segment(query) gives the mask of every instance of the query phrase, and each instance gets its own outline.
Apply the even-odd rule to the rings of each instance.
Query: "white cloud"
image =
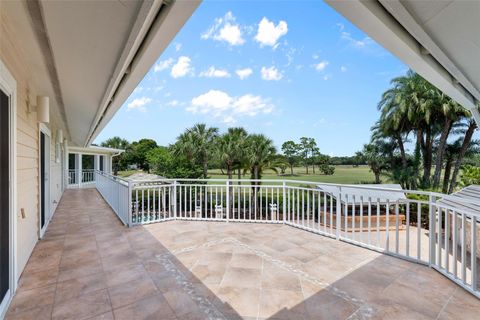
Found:
[[[321,71],[326,70],[324,69],[328,66],[329,62],[325,60],[324,60],[320,62],[314,65],[314,66],[317,71]]]
[[[182,46],[182,44],[180,43],[175,43],[174,48],[175,46],[175,51],[177,52],[181,50]]]
[[[323,76],[323,80],[327,81],[328,80],[332,77],[330,76],[332,75],[328,74]]]
[[[165,104],[168,106],[173,107],[181,106],[179,105],[183,104],[179,101],[177,100],[173,100]]]
[[[240,69],[236,70],[236,73],[238,77],[242,80],[248,78],[253,72],[254,71],[250,68],[243,68],[245,69]]]
[[[346,72],[347,71],[347,67],[345,66],[341,66],[340,68],[341,72]]]
[[[202,39],[212,39],[218,41],[224,41],[233,46],[241,45],[245,43],[245,41],[242,36],[242,31],[239,25],[235,22],[235,18],[230,10],[225,16],[220,18],[216,18],[214,24],[205,32],[201,36]]]
[[[352,37],[350,33],[342,30],[341,35],[341,39],[342,39],[346,41],[352,46],[356,48],[361,49],[365,48],[370,45],[374,43],[372,39],[369,37],[363,37],[365,38],[359,40]]]
[[[180,56],[182,57],[179,57],[175,65],[172,66],[171,72],[171,76],[174,78],[178,78],[183,77],[190,73],[191,73],[192,69],[191,64],[191,60],[189,57],[185,56]]]
[[[130,102],[127,106],[127,111],[131,110],[136,109],[142,112],[146,112],[146,110],[145,105],[151,102],[153,100],[147,97],[142,97],[140,98],[134,99],[134,100]]]
[[[283,76],[281,72],[276,68],[273,66],[269,68],[263,67],[261,69],[261,75],[263,80],[271,81],[272,80],[277,81],[283,78]]]
[[[164,60],[160,61],[156,64],[155,64],[154,68],[154,72],[158,72],[164,70],[168,68],[173,64],[174,60],[173,58],[171,58]]]
[[[256,96],[251,94],[247,94],[237,97],[232,97],[225,92],[217,90],[211,90],[192,99],[191,104],[186,110],[193,113],[198,113],[212,116],[221,119],[222,122],[227,123],[235,123],[238,117],[247,116],[253,117],[259,114],[268,114],[272,112],[274,108],[274,106],[261,96]]]
[[[288,31],[288,27],[286,22],[282,20],[276,25],[271,21],[270,22],[265,16],[260,22],[258,26],[258,30],[256,35],[254,39],[262,45],[260,46],[268,46],[275,47],[279,38],[285,35]]]
[[[227,70],[223,69],[217,69],[213,66],[212,66],[207,69],[208,70],[202,71],[199,75],[200,77],[215,78],[227,78],[231,76],[229,72]]]

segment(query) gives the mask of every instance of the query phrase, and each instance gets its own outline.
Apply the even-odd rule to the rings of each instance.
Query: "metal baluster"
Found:
[[[406,256],[409,257],[410,255],[409,249],[410,243],[410,203],[407,199],[406,208]]]
[[[348,198],[349,198],[348,194],[345,194],[345,211],[344,215],[345,223],[345,228],[344,230],[345,238],[348,238]]]
[[[417,202],[417,256],[418,260],[421,260],[421,216],[421,203],[419,202]],[[433,233],[434,235],[434,230],[432,230],[430,231],[430,235],[431,237]]]
[[[142,189],[142,194],[141,192],[142,198],[142,221],[141,219],[142,223],[145,221],[144,218],[144,206],[145,208],[144,199],[144,189]]]
[[[395,224],[396,230],[395,247],[395,251],[398,255],[399,251],[399,203],[397,199],[395,206],[395,210],[396,226]]]
[[[458,219],[456,211],[452,211],[452,219],[453,244],[453,248],[452,246],[453,252],[453,262],[454,260],[453,269],[453,273],[456,280],[458,277],[457,267],[458,257],[458,251],[457,253],[458,245]]]
[[[475,292],[477,289],[477,220],[476,216],[472,215],[471,218],[471,274],[472,290]]]
[[[360,227],[359,236],[361,240],[359,241],[366,242],[364,241],[363,224],[363,196],[360,196],[360,223],[359,229]]]
[[[377,198],[377,208],[376,212],[377,218],[376,224],[377,230],[377,247],[380,247],[381,242],[380,239],[380,200],[381,199]]]
[[[444,237],[445,257],[445,267],[447,274],[449,271],[449,229],[450,231],[449,224],[449,210],[447,209],[445,209],[445,233]]]
[[[352,206],[352,240],[355,240],[355,208],[357,204],[356,198],[355,195],[353,195],[352,200],[353,201]]]
[[[443,216],[442,208],[438,208],[438,238],[437,245],[438,243],[437,250],[437,254],[438,258],[437,262],[439,267],[441,268],[442,266],[442,258],[441,260],[442,252],[442,228],[442,218],[443,220],[442,214]]]
[[[371,212],[371,197],[368,197],[368,245],[371,246],[371,220],[372,219]]]
[[[327,234],[327,222],[326,218],[327,208],[327,196],[326,192],[323,192],[323,225],[324,233]],[[319,229],[320,231],[320,221],[322,217],[320,214],[321,210],[321,203],[320,205],[321,194],[322,193],[318,192],[318,206],[319,204],[318,211]]]
[[[385,242],[386,247],[386,251],[390,251],[389,244],[390,237],[389,236],[389,218],[390,204],[388,198],[386,201],[386,224],[385,222],[386,228],[386,244]]]
[[[461,235],[461,254],[462,268],[462,272],[461,276],[464,283],[466,283],[466,271],[467,267],[466,258],[466,250],[467,252],[466,243],[466,217],[464,213],[462,213],[461,230],[462,234]]]

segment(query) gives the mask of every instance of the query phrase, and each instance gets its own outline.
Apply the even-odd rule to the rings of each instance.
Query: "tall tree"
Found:
[[[301,148],[293,141],[290,140],[285,142],[282,145],[282,151],[288,164],[289,164],[290,170],[291,175],[293,176],[293,168],[296,163],[297,163],[298,159],[299,148]]]
[[[129,143],[128,140],[122,138],[117,136],[116,136],[106,140],[100,144],[102,147],[106,147],[125,150],[129,147]],[[127,168],[126,164],[124,160],[124,153],[112,158],[112,167],[114,175],[117,175],[119,170],[123,170]]]
[[[439,102],[440,106],[438,114],[439,121],[443,122],[443,126],[439,140],[437,148],[435,170],[432,184],[433,188],[438,188],[440,184],[441,171],[442,171],[444,156],[447,145],[447,140],[452,129],[457,121],[465,118],[470,116],[468,111],[453,100],[447,96],[442,93],[439,96]]]
[[[375,184],[381,184],[381,178],[380,180],[381,173],[386,169],[385,156],[383,152],[382,153],[382,148],[377,141],[376,143],[365,144],[362,151],[362,155],[365,161],[368,165],[375,176]]]
[[[219,158],[226,167],[228,179],[232,179],[234,166],[242,161],[244,151],[243,148],[243,143],[242,143],[247,135],[246,131],[242,128],[229,128],[227,132],[215,139],[216,148],[217,154]]]
[[[265,168],[274,168],[273,164],[275,160],[276,151],[272,141],[265,136],[261,134],[252,134],[247,138],[246,157],[248,161],[253,179],[257,180],[261,178],[262,173]]]
[[[207,127],[206,124],[195,124],[192,128],[188,129],[190,138],[192,145],[194,153],[203,167],[203,178],[207,179],[208,175],[208,164],[210,156],[213,151],[213,143],[215,139],[218,135],[218,128],[212,127]]]
[[[177,156],[182,156],[186,157],[186,159],[192,163],[196,162],[195,161],[195,152],[194,137],[191,131],[187,130],[186,131],[179,135],[176,140],[175,144],[172,147],[173,154]]]
[[[301,137],[299,147],[300,145],[300,154],[306,170],[307,175],[309,172],[309,167],[312,157],[312,155],[315,151],[316,146],[317,146],[316,142],[314,138],[305,137]]]
[[[469,125],[464,137],[461,148],[457,157],[452,175],[448,192],[451,193],[453,192],[456,186],[457,182],[457,178],[462,164],[465,156],[470,146],[474,131],[477,127],[476,121],[472,119],[469,121]]]

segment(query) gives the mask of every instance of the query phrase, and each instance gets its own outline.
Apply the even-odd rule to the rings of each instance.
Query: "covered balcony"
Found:
[[[424,223],[417,229],[414,216],[423,215],[424,202],[400,197],[388,205],[390,194],[378,189],[376,194],[385,199],[364,199],[366,190],[345,187],[344,202],[337,208],[335,195],[318,186],[310,187],[284,183],[258,185],[251,181],[182,181],[128,182],[96,171],[96,189],[75,189],[66,191],[42,240],[37,244],[21,278],[19,288],[8,311],[7,319],[35,318],[40,319],[92,318],[99,319],[274,319],[383,319],[388,318],[429,319],[472,319],[478,317],[477,279],[472,270],[478,271],[476,258],[470,254],[476,235],[467,230],[466,225],[471,225],[472,216],[452,210],[442,211],[445,206],[426,202],[437,226],[428,226],[436,235],[432,241]],[[448,229],[450,219],[457,214],[462,218],[453,221],[453,229]],[[459,230],[460,238],[455,235],[444,237],[452,230]],[[403,210],[407,210],[405,220],[398,219]],[[353,197],[360,197],[363,203],[351,202]],[[390,208],[394,226],[388,225]],[[252,200],[255,193],[258,201]]]

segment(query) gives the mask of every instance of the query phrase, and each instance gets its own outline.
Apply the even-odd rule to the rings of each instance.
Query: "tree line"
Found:
[[[477,126],[470,112],[451,99],[416,73],[410,70],[406,75],[395,78],[391,81],[391,87],[383,93],[378,106],[380,113],[380,118],[372,128],[371,142],[365,145],[356,155],[368,164],[375,175],[378,184],[383,173],[388,176],[394,181],[401,184],[403,188],[414,189],[420,188],[425,189],[440,190],[445,193],[450,193],[454,191],[458,183],[459,175],[466,174],[474,175],[469,181],[480,183],[480,175],[475,179],[475,172],[480,171],[479,150],[480,142],[472,137]],[[414,149],[410,153],[406,145],[413,145]]]
[[[130,143],[126,140],[119,137],[111,138],[100,144],[105,147],[119,148],[126,150],[121,156],[113,158],[113,167],[115,175],[120,170],[126,170],[130,165],[134,165],[140,169],[170,178],[208,178],[209,168],[222,169],[230,180],[235,176],[240,179],[250,172],[250,179],[261,179],[265,170],[270,169],[280,174],[286,174],[286,169],[290,166],[290,174],[294,175],[293,166],[302,164],[308,173],[310,168],[315,174],[315,166],[323,173],[329,175],[334,173],[335,168],[330,165],[330,157],[321,154],[314,138],[301,137],[299,144],[289,140],[282,145],[282,154],[278,153],[271,139],[262,134],[249,134],[244,128],[238,127],[230,128],[224,133],[220,133],[218,128],[209,127],[205,124],[196,124],[179,135],[174,143],[168,147],[160,146],[152,139],[143,139]]]

